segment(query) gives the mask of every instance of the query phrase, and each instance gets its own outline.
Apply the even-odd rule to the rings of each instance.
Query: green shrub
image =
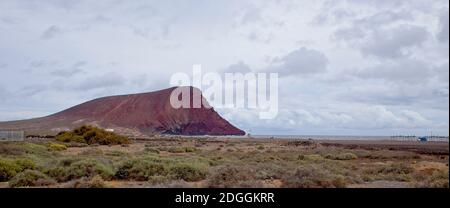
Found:
[[[20,167],[20,171],[21,171],[29,169],[35,169],[36,167],[36,166],[35,162],[29,159],[19,158],[20,159],[15,159],[14,162]]]
[[[287,174],[282,179],[283,183],[283,187],[294,188],[341,188],[346,186],[346,182],[344,177],[342,175],[334,174],[329,171],[322,166],[312,165],[306,165],[298,168],[293,173]]]
[[[173,153],[185,153],[196,152],[198,149],[194,147],[171,147],[167,149],[168,152]]]
[[[144,151],[148,153],[152,153],[159,154],[160,152],[158,149],[146,147],[144,150]]]
[[[207,172],[206,168],[189,164],[179,164],[174,166],[170,169],[171,175],[172,175],[177,179],[185,180],[186,181],[191,182],[200,181],[206,179],[207,173]]]
[[[195,147],[185,147],[185,152],[189,153],[192,152],[196,152],[198,149]]]
[[[70,161],[70,164],[67,164],[67,166],[58,166],[46,169],[45,173],[58,181],[63,182],[81,178],[86,177],[92,177],[96,175],[100,175],[103,178],[107,180],[112,178],[113,174],[112,168],[104,164],[99,161],[92,159],[84,159],[86,160],[74,161]]]
[[[11,161],[2,159],[0,157],[0,182],[8,181],[9,180],[15,176],[19,171],[20,173],[20,168],[18,165]]]
[[[171,179],[166,176],[152,176],[148,178],[148,182],[149,182],[154,185],[157,184],[164,184],[169,182],[170,180]]]
[[[0,181],[8,181],[19,173],[25,170],[31,169],[35,169],[36,167],[35,163],[31,160],[27,159],[17,159],[13,160],[9,159],[4,159],[0,158]]]
[[[123,136],[118,135],[112,132],[108,132],[102,129],[96,127],[90,126],[83,126],[68,132],[60,132],[56,137],[56,141],[67,142],[72,142],[85,143],[90,145],[92,144],[109,145],[126,144],[130,143],[129,139]]]
[[[209,178],[208,183],[208,187],[215,188],[230,188],[247,187],[245,184],[246,181],[254,181],[256,173],[252,170],[246,167],[242,166],[238,167],[229,165],[221,167],[217,170],[213,172],[216,172],[210,177]]]
[[[105,153],[105,155],[110,156],[118,157],[122,157],[127,155],[127,153],[121,151],[113,150],[114,151],[109,151]]]
[[[357,155],[356,155],[352,153],[341,153],[336,155],[330,154],[325,155],[325,158],[333,160],[353,160],[358,158]]]
[[[91,178],[83,178],[75,181],[71,184],[71,188],[107,188],[109,187],[106,183],[101,176],[97,175]]]
[[[325,159],[320,155],[316,154],[312,154],[310,155],[304,155],[304,159],[306,160],[313,161],[319,161]]]
[[[285,175],[286,172],[288,168],[280,164],[268,163],[260,163],[255,166],[256,176],[255,174],[256,179],[263,180],[281,179],[283,175]]]
[[[14,178],[13,177],[9,183],[10,188],[11,187],[22,187],[41,186],[47,186],[52,185],[56,183],[55,181],[44,174],[38,171],[34,170],[25,170],[24,172],[17,174]]]
[[[52,143],[53,142],[49,143],[49,149],[53,151],[62,151],[67,149],[67,146],[63,145],[64,144]]]
[[[147,181],[153,176],[163,175],[167,175],[168,171],[165,165],[159,162],[149,160],[139,159],[135,159],[133,160],[127,161],[120,166],[116,172],[115,175],[118,179],[122,179],[131,180],[131,179],[139,181]]]

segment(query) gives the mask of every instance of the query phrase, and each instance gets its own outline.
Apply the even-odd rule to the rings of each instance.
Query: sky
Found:
[[[279,72],[279,114],[274,120],[259,120],[257,111],[250,109],[216,109],[220,114],[238,127],[252,134],[301,135],[382,135],[405,134],[427,135],[432,134],[449,135],[449,0],[325,0],[321,1],[291,0],[169,0],[165,1],[147,0],[97,0],[1,0],[0,6],[0,121],[34,118],[51,114],[92,99],[104,96],[153,91],[169,87],[170,76],[177,72],[192,73],[192,64],[201,64],[205,72]]]

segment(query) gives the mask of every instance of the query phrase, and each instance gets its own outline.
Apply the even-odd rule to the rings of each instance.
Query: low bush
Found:
[[[128,161],[124,162],[118,169],[115,174],[115,177],[119,179],[145,181],[149,180],[153,176],[167,175],[168,171],[165,165],[159,162],[150,160],[140,159],[135,159]]]
[[[387,166],[379,167],[381,168],[376,169],[376,173],[381,174],[409,174],[413,172],[415,170],[411,166],[405,163],[394,163]]]
[[[366,177],[367,179],[374,180],[380,180],[397,181],[401,181],[408,182],[412,180],[412,174],[414,170],[415,169],[408,164],[404,163],[391,163],[393,164],[384,165],[379,167],[371,168],[364,170],[364,174],[371,177]]]
[[[109,187],[106,183],[101,176],[97,175],[90,178],[84,177],[69,184],[70,188],[109,188]]]
[[[171,147],[167,149],[168,152],[173,153],[187,153],[196,152],[197,150],[197,148],[193,147]]]
[[[170,172],[172,176],[173,175],[175,179],[179,179],[190,182],[200,181],[206,179],[208,173],[206,168],[205,167],[197,166],[190,164],[178,164],[170,168]]]
[[[97,160],[91,159],[84,159],[86,160],[72,161],[65,161],[67,162],[66,166],[58,166],[46,169],[45,172],[46,174],[60,182],[71,181],[69,180],[79,179],[85,177],[92,177],[96,175],[100,175],[105,180],[111,179],[114,173],[111,167],[108,166]]]
[[[430,173],[430,172],[421,171],[417,171],[412,174],[415,181],[414,186],[420,188],[449,188],[449,171],[447,170],[435,170]]]
[[[315,165],[307,165],[297,168],[297,170],[289,174],[289,173],[284,176],[282,180],[283,182],[283,187],[294,188],[342,188],[346,186],[346,181],[344,176],[338,174],[334,174],[320,166]]]
[[[15,155],[13,156],[21,155],[25,154],[26,150],[20,145],[16,144],[18,143],[8,142],[2,142],[0,146],[0,155]]]
[[[20,170],[20,167],[16,164],[13,162],[8,160],[0,159],[0,182],[8,181],[9,180],[15,176]]]
[[[304,160],[315,161],[319,161],[325,159],[320,155],[316,154],[313,154],[309,155],[304,155]]]
[[[256,171],[256,176],[255,174],[256,179],[262,180],[266,180],[281,179],[284,174],[285,174],[288,167],[283,166],[279,164],[269,163],[263,163],[259,164],[255,167]]]
[[[15,176],[19,173],[25,170],[31,169],[35,169],[36,165],[35,164],[32,160],[26,159],[14,159],[16,160],[8,159],[4,159],[0,158],[0,182],[7,181],[14,177]]]
[[[47,186],[52,185],[56,183],[57,182],[50,178],[46,175],[38,171],[34,170],[25,170],[25,171],[18,174],[13,178],[10,180],[9,185],[11,187],[24,187],[43,186]]]
[[[245,182],[248,181],[254,181],[256,173],[252,170],[246,167],[238,167],[229,165],[218,168],[215,172],[209,179],[207,185],[208,187],[215,188],[233,188],[246,187]]]
[[[62,151],[67,149],[67,146],[65,145],[51,142],[50,144],[49,142],[49,149],[53,151]]]
[[[93,156],[99,156],[104,154],[103,150],[96,147],[92,147],[94,148],[88,148],[78,154],[78,155]]]
[[[144,150],[145,152],[150,153],[158,154],[161,152],[159,150],[154,148],[146,147]]]
[[[358,158],[358,156],[352,153],[342,153],[335,155],[331,154],[327,154],[325,157],[325,158],[333,160],[353,160]]]
[[[108,132],[102,129],[96,127],[90,126],[82,126],[71,131],[65,132],[60,132],[56,137],[56,141],[67,142],[72,142],[85,143],[90,145],[92,144],[109,145],[126,144],[130,143],[129,139],[123,136],[118,135],[112,132]]]

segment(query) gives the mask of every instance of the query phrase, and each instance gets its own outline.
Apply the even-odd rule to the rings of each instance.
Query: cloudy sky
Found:
[[[254,134],[378,135],[405,134],[434,134],[449,135],[449,0],[339,0],[319,1],[285,0],[171,0],[167,1],[131,0],[1,0],[0,5],[0,120],[4,121],[44,116],[101,96],[151,91],[168,87],[170,76],[176,72],[191,73],[193,64],[202,64],[204,71],[217,72],[235,71],[250,72],[272,71],[280,74],[280,108],[278,118],[271,120],[259,120],[256,111],[241,109],[217,109],[221,114],[239,127]]]

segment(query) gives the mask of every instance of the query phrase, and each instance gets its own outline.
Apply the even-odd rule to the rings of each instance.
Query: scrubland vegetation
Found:
[[[448,153],[439,155],[421,154],[410,151],[394,151],[385,149],[371,150],[352,148],[325,146],[313,141],[299,141],[295,142],[283,141],[221,140],[209,139],[163,138],[155,137],[149,140],[132,142],[99,129],[83,128],[60,134],[56,138],[30,142],[0,142],[0,187],[51,187],[74,188],[145,187],[268,187],[313,188],[376,187],[449,187]]]
[[[65,142],[69,142],[84,143],[91,145],[92,144],[109,145],[122,144],[128,144],[129,142],[128,138],[116,134],[112,132],[108,132],[102,129],[96,127],[90,126],[82,126],[71,131],[59,133],[56,137],[57,141]]]

